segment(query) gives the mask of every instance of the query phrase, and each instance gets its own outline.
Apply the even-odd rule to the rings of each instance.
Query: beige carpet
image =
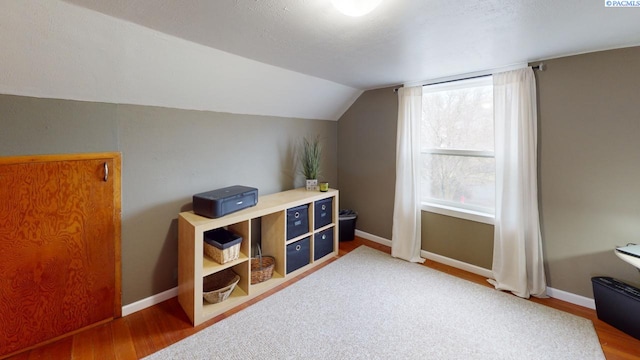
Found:
[[[152,355],[147,359],[431,359],[605,359],[591,321],[450,276],[423,266],[395,259],[382,252],[363,246],[302,280],[210,327]]]

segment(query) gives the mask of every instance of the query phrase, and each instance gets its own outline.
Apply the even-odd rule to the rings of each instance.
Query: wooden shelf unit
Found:
[[[339,201],[337,189],[330,189],[326,192],[310,191],[301,188],[263,196],[259,196],[258,205],[216,219],[212,219],[196,215],[192,211],[179,213],[178,222],[179,229],[178,250],[178,300],[194,326],[198,325],[267,291],[307,270],[336,256],[338,252]],[[242,237],[239,259],[223,264],[219,264],[204,254],[203,236],[204,232],[218,228],[226,228]],[[252,229],[252,219],[261,219],[261,240],[262,254],[275,257],[274,273],[270,280],[257,284],[250,284],[250,268]],[[203,277],[231,268],[240,276],[240,281],[228,299],[220,303],[210,304],[203,299]],[[310,263],[288,274],[286,272],[287,250],[285,246],[310,236]],[[308,219],[309,227],[306,233],[290,240],[286,240],[287,221],[286,210],[301,205],[308,205]],[[314,234],[333,228],[333,251],[318,260],[314,260]],[[314,203],[332,197],[332,218],[330,224],[315,229]]]

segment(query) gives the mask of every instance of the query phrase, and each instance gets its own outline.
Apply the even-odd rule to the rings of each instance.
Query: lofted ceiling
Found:
[[[267,64],[363,90],[489,70],[544,59],[608,49],[640,45],[640,8],[608,8],[603,0],[493,0],[471,1],[429,0],[383,0],[381,5],[370,14],[355,19],[338,13],[327,0],[64,0],[67,2],[183,39]]]

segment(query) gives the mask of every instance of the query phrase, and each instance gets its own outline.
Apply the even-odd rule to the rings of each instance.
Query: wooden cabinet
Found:
[[[337,255],[338,245],[338,191],[331,189],[327,192],[308,191],[304,189],[296,189],[259,197],[256,206],[215,219],[206,218],[195,214],[191,211],[179,214],[179,262],[178,266],[179,302],[195,326],[247,301],[271,289],[285,281]],[[239,259],[223,264],[219,264],[204,254],[203,242],[204,232],[219,228],[226,228],[242,237]],[[203,300],[203,279],[207,276],[231,267],[240,277],[240,281],[229,298],[217,304],[209,304]],[[254,219],[260,219],[260,238],[262,253],[274,257],[276,261],[272,278],[261,283],[251,285],[250,262],[252,244],[252,224]],[[287,209],[305,205],[308,209],[308,230],[300,235],[287,240]],[[287,274],[287,246],[306,240],[310,241],[308,246],[309,263]],[[327,245],[323,243],[323,256],[315,256],[314,249],[315,235],[324,234],[332,232],[333,243],[332,251],[327,251]],[[323,226],[316,226],[315,219],[316,203],[331,204],[331,221],[322,220]]]
[[[0,158],[0,289],[0,357],[27,349],[91,326],[96,326],[121,315],[120,263],[120,153],[101,153],[96,154],[49,155]]]

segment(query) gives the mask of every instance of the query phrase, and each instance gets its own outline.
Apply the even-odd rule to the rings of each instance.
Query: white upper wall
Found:
[[[314,119],[337,120],[363,91],[346,86],[262,63],[187,41],[60,1],[6,0],[0,4],[0,45],[0,93],[38,97],[158,106],[176,108],[258,115]]]

